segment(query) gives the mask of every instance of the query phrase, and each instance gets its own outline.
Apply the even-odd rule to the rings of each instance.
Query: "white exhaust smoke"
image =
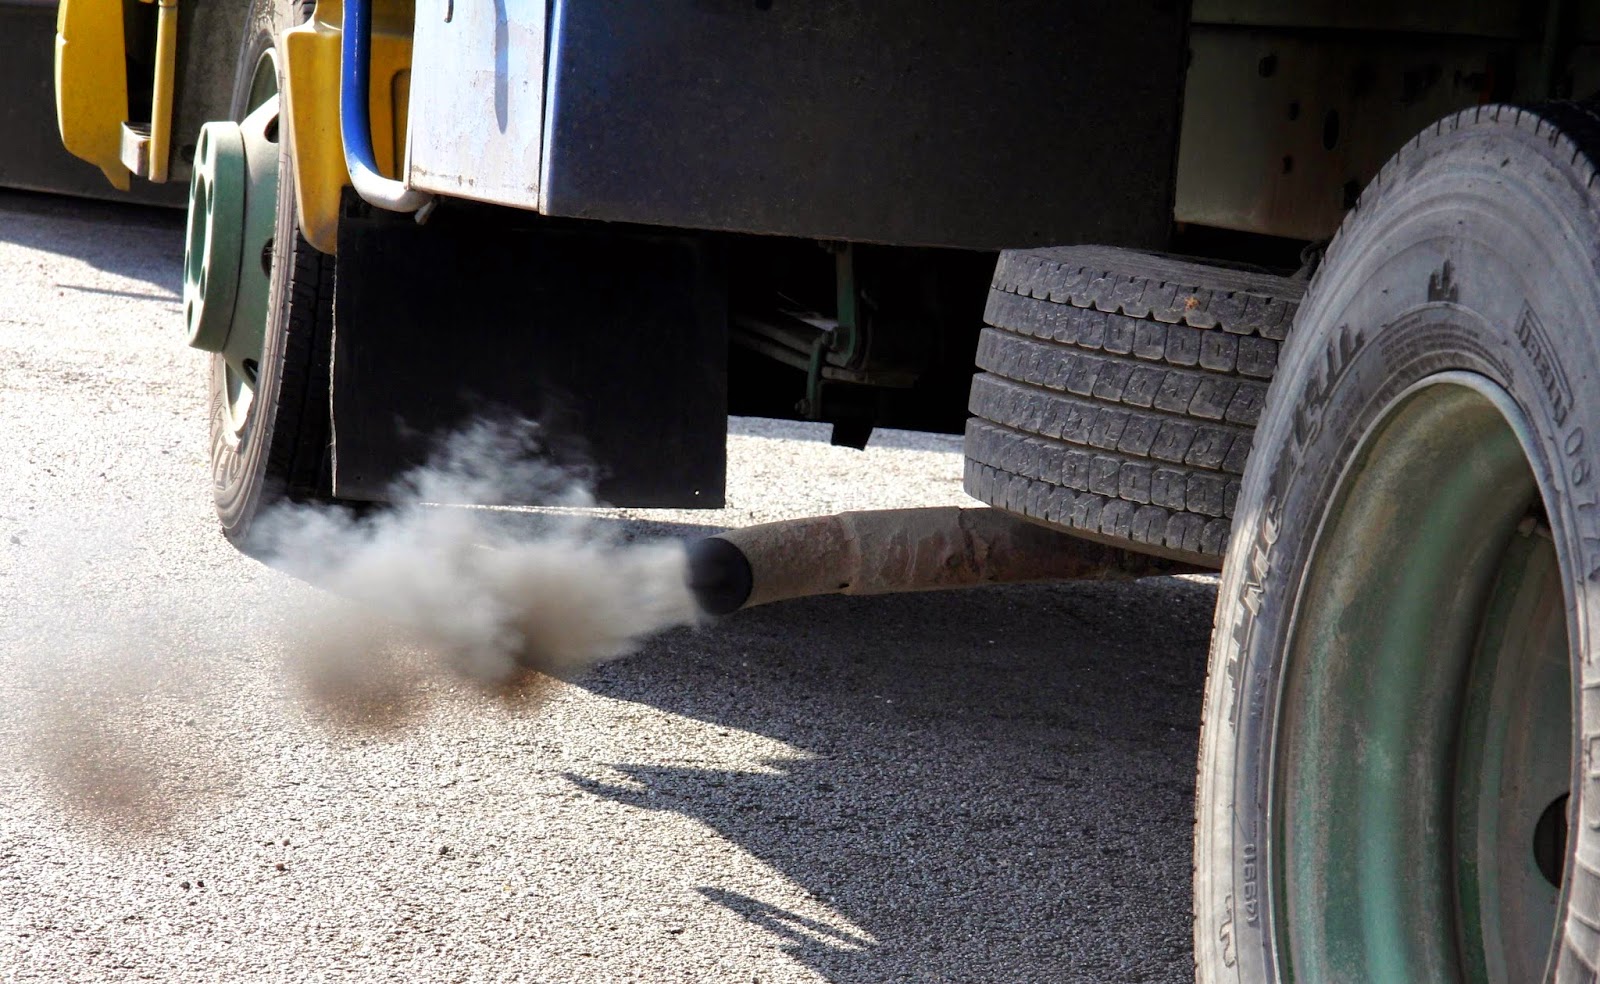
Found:
[[[537,696],[552,683],[633,651],[652,633],[696,622],[699,612],[689,588],[684,547],[677,542],[625,543],[574,511],[501,510],[447,505],[462,502],[492,505],[529,497],[569,508],[594,504],[584,478],[540,460],[537,429],[529,423],[493,424],[480,422],[455,435],[427,467],[407,475],[394,492],[392,508],[362,516],[337,507],[285,506],[265,515],[251,534],[252,548],[271,564],[330,592],[319,606],[297,618],[284,645],[314,700],[349,724],[383,725],[391,716],[403,716],[416,689],[441,670],[506,697]]]
[[[629,544],[577,509],[516,510],[437,505],[452,502],[496,503],[535,496],[569,508],[593,504],[585,476],[540,461],[537,429],[530,424],[479,424],[453,437],[429,465],[409,475],[395,491],[392,506],[362,514],[334,506],[279,506],[261,516],[251,536],[250,553],[324,591],[287,591],[280,577],[254,578],[260,596],[239,596],[239,605],[258,609],[254,624],[280,626],[275,643],[313,720],[335,732],[389,731],[420,724],[429,703],[455,690],[530,707],[555,685],[603,661],[632,653],[651,634],[698,620],[683,546],[675,541]],[[110,589],[129,557],[147,549],[135,530],[92,532],[73,528],[52,537],[68,549],[87,542],[96,548],[62,562],[63,583],[46,586],[64,599],[19,634],[35,653],[25,688],[35,694],[24,731],[32,762],[67,810],[113,836],[152,832],[204,816],[206,804],[248,780],[249,766],[194,726],[232,727],[226,694],[232,677],[255,673],[234,665],[227,632],[180,609],[190,601],[177,590],[138,597]],[[99,607],[72,603],[74,583],[101,585]],[[175,624],[203,627],[192,633],[174,631]]]

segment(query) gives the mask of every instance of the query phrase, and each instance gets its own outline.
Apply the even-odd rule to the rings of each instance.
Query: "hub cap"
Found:
[[[275,64],[269,52],[256,75],[249,104],[254,107],[241,122],[216,121],[203,125],[197,145],[190,194],[184,273],[183,308],[190,346],[221,355],[227,367],[226,409],[238,430],[247,415],[261,360],[271,287],[271,262],[277,210],[279,101]]]
[[[1527,460],[1528,430],[1519,410],[1497,387],[1475,374],[1446,373],[1419,384],[1394,403],[1364,440],[1325,518],[1298,602],[1283,679],[1272,795],[1274,919],[1287,979],[1302,983],[1352,980],[1511,982],[1542,980],[1551,954],[1565,853],[1565,817],[1573,766],[1572,672],[1562,582],[1532,469]]]

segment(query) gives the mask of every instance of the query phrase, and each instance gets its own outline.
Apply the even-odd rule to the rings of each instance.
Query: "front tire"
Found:
[[[245,265],[262,258],[268,265],[267,305],[255,315],[265,324],[259,336],[259,357],[253,360],[212,355],[210,378],[210,452],[216,510],[224,534],[239,543],[245,540],[256,516],[275,501],[325,499],[331,496],[329,381],[333,310],[333,257],[318,252],[300,234],[296,217],[292,151],[286,139],[279,140],[275,227],[269,248],[245,244]],[[305,19],[307,5],[296,0],[255,0],[238,60],[232,118],[239,120],[281,89],[281,67],[275,56],[276,37],[283,30]],[[254,362],[254,375],[235,366]]]
[[[1244,477],[1218,602],[1200,754],[1195,852],[1195,953],[1200,981],[1595,981],[1600,960],[1600,575],[1600,126],[1591,108],[1564,106],[1533,112],[1491,105],[1446,119],[1402,150],[1367,191],[1328,252],[1285,345]]]

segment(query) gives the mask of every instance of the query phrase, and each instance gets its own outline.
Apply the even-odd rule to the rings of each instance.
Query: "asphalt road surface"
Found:
[[[959,593],[788,603],[661,635],[635,656],[591,672],[534,712],[444,687],[412,728],[377,734],[332,731],[303,708],[285,662],[283,622],[312,588],[237,552],[217,533],[209,506],[203,357],[183,347],[179,318],[181,215],[0,191],[0,981],[817,981],[1188,981],[1192,770],[1214,586],[1204,578],[986,589]],[[822,428],[735,420],[726,511],[628,518],[633,534],[662,535],[854,508],[962,503],[958,439],[887,433],[864,453],[829,447]],[[137,812],[86,808],[120,788],[144,797]]]

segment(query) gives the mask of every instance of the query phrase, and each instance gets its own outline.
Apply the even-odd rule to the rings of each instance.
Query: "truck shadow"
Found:
[[[914,596],[814,599],[736,614],[714,627],[716,646],[688,631],[665,637],[639,657],[595,671],[581,684],[597,693],[784,741],[798,753],[756,772],[617,764],[628,784],[568,776],[586,791],[643,809],[673,811],[706,824],[801,887],[817,906],[800,913],[713,883],[696,886],[702,897],[773,933],[791,956],[831,981],[934,980],[1191,981],[1190,856],[1192,785],[1214,586],[1180,578],[1139,582],[1013,587]]]
[[[0,242],[74,257],[105,273],[151,285],[158,292],[126,291],[68,283],[56,284],[59,288],[156,300],[176,300],[182,293],[185,213],[181,210],[115,202],[85,200],[0,188]]]

